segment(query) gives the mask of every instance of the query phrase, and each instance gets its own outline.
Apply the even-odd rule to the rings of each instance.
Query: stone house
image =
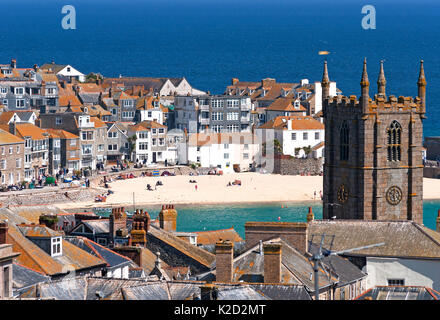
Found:
[[[22,182],[25,176],[24,173],[24,155],[25,149],[24,144],[24,140],[4,130],[0,130],[0,173],[1,171],[0,180],[0,185],[6,186]]]

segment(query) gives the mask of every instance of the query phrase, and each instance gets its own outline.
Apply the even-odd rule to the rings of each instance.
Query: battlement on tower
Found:
[[[382,112],[408,112],[425,113],[421,99],[418,97],[409,97],[401,96],[397,97],[393,95],[386,97],[380,96],[376,94],[373,99],[369,98],[369,105],[367,110],[369,113]],[[355,95],[345,96],[340,95],[328,99],[327,105],[331,113],[332,111],[339,112],[344,111],[338,109],[351,109],[350,112],[362,112],[362,102]]]

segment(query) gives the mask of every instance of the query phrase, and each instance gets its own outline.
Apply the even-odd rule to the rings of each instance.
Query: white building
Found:
[[[259,151],[259,144],[258,137],[251,133],[193,133],[188,136],[188,140],[186,144],[179,144],[178,149],[178,158],[179,164],[187,164],[198,163],[201,167],[216,168],[226,173],[248,171],[254,167]]]
[[[176,147],[168,144],[167,130],[166,126],[153,121],[144,121],[128,127],[128,134],[129,138],[135,136],[135,147],[132,153],[132,161],[138,161],[144,164],[149,164],[166,161],[171,163],[175,163],[177,155],[176,151]]]
[[[257,129],[257,133],[262,139],[267,136],[267,130],[273,130],[273,139],[278,140],[282,148],[282,154],[289,155],[296,157],[301,157],[312,156],[316,158],[323,157],[324,143],[325,136],[324,125],[319,121],[310,116],[280,116],[264,124]],[[306,153],[310,151],[309,155]]]
[[[44,64],[41,68],[41,69],[45,69],[54,72],[57,76],[61,76],[67,78],[71,80],[74,79],[80,82],[84,82],[86,79],[85,75],[70,65],[58,65],[53,62],[50,64]]]

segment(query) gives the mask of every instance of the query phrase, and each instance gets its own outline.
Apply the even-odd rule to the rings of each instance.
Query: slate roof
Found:
[[[97,219],[95,220],[84,220],[79,224],[75,228],[76,230],[79,225],[83,224],[88,228],[93,231],[97,234],[104,234],[109,233],[109,219]],[[71,231],[74,232],[74,230]]]
[[[353,299],[356,300],[440,300],[440,293],[433,289],[427,287],[413,286],[377,286],[366,291],[359,296]]]
[[[310,240],[315,234],[315,242],[320,240],[319,234],[335,235],[333,243],[332,250],[336,251],[359,247],[384,242],[386,245],[351,252],[344,255],[353,256],[399,257],[406,258],[440,259],[440,234],[426,227],[420,225],[412,221],[389,221],[371,220],[367,221],[363,220],[314,220],[309,223],[308,234]],[[326,237],[324,247],[330,248],[331,237]]]
[[[151,225],[148,234],[149,238],[151,236],[168,245],[174,248],[186,256],[192,259],[209,268],[212,266],[215,260],[215,255],[205,250],[193,245],[186,241],[177,237],[170,232],[164,230]]]
[[[26,290],[30,287],[38,283],[50,281],[50,277],[46,276],[39,272],[30,268],[17,263],[13,263],[13,295],[15,296],[20,294]]]
[[[192,300],[195,296],[200,298],[200,288],[206,282],[198,281],[161,281],[152,279],[147,281],[138,279],[134,280],[100,278],[85,276],[68,278],[47,283],[42,283],[38,285],[41,298],[54,298],[57,300],[98,300],[97,293],[101,295],[104,300]],[[264,284],[258,285],[217,283],[216,286],[218,289],[218,300],[263,300],[279,298],[288,298],[292,300],[311,300],[305,290],[300,287],[295,286],[291,286]],[[32,294],[35,295],[35,289]]]
[[[107,267],[111,268],[120,267],[127,265],[134,265],[132,260],[118,253],[100,245],[97,243],[84,237],[76,236],[78,237],[66,237],[65,240],[87,252],[103,260],[107,263]]]
[[[29,237],[36,238],[34,237],[43,238],[60,237],[61,235],[60,233],[49,228],[44,225],[40,225],[36,224],[35,225],[25,224],[19,224],[21,225],[17,225],[17,227],[25,237]]]

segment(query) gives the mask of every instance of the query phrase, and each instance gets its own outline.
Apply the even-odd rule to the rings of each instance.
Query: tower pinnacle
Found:
[[[377,83],[378,87],[378,95],[385,97],[386,93],[385,94],[386,88],[386,82],[383,65],[384,60],[381,60],[380,65],[380,70],[378,79]]]
[[[367,72],[367,62],[365,57],[364,60],[362,76],[360,84],[361,86],[361,94],[360,101],[362,108],[363,114],[367,113],[369,104],[369,85],[370,85]]]
[[[324,100],[330,96],[330,82],[329,78],[327,65],[327,61],[324,61],[324,66],[323,75],[321,83],[322,89],[322,99]]]

